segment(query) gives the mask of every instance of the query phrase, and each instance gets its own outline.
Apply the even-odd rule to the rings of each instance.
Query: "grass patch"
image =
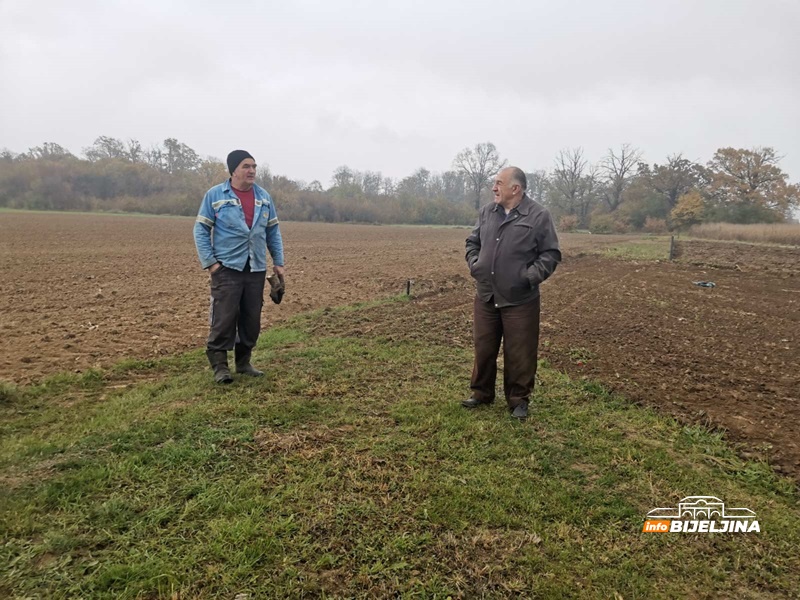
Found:
[[[643,260],[647,261],[668,260],[669,256],[669,249],[670,241],[668,237],[658,237],[646,238],[638,237],[629,242],[624,242],[602,249],[602,255],[609,257],[630,260]]]
[[[10,404],[19,398],[19,393],[17,388],[14,384],[6,382],[0,381],[0,406]]]
[[[215,386],[199,352],[155,362],[129,362],[108,373],[61,378],[38,387],[16,390],[13,403],[0,403],[0,594],[5,597],[97,598],[231,598],[242,592],[258,598],[309,597],[622,597],[626,598],[719,597],[755,598],[788,596],[800,589],[798,500],[793,482],[776,477],[767,464],[742,462],[718,434],[683,426],[612,395],[596,384],[574,381],[544,367],[528,423],[513,422],[500,404],[470,412],[459,407],[469,376],[471,353],[453,346],[311,335],[316,320],[352,319],[352,308],[315,313],[264,333],[253,359],[268,374],[262,379],[237,378],[231,386]],[[653,507],[674,506],[681,497],[698,494],[719,496],[730,505],[753,508],[762,526],[762,534],[653,535],[641,533],[643,516]],[[160,378],[122,386],[114,382],[156,372]],[[413,310],[406,302],[387,302],[386,311]]]
[[[596,358],[596,355],[585,347],[571,347],[567,349],[567,356],[574,362],[580,362],[582,363],[587,362]]]

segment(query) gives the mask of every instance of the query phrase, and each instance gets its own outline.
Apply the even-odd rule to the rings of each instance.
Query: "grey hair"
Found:
[[[520,168],[516,167],[509,167],[508,171],[512,180],[520,185],[524,195],[527,191],[527,187],[528,187],[526,174]]]

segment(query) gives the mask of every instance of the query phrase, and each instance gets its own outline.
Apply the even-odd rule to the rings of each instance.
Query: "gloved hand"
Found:
[[[285,293],[285,283],[283,275],[278,275],[272,274],[266,278],[270,285],[270,297],[275,304],[280,304]]]

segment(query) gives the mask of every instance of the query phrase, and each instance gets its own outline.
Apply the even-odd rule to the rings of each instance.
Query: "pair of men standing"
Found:
[[[526,195],[527,183],[524,171],[511,166],[498,174],[493,187],[494,203],[481,207],[476,225],[466,242],[466,261],[478,287],[474,303],[474,336],[475,356],[471,384],[472,396],[461,404],[471,409],[494,401],[498,357],[501,341],[504,349],[504,391],[507,404],[514,417],[525,418],[536,375],[540,315],[539,285],[553,273],[561,258],[557,235],[549,212]],[[210,273],[212,302],[207,354],[217,382],[229,384],[232,380],[227,361],[227,351],[234,348],[237,372],[252,376],[264,375],[250,364],[251,352],[258,338],[265,280],[267,250],[273,259],[275,275],[282,279],[284,274],[283,246],[276,211],[269,194],[255,183],[256,163],[247,151],[235,150],[228,155],[229,180],[210,189],[203,199],[194,228],[194,237],[201,264]]]

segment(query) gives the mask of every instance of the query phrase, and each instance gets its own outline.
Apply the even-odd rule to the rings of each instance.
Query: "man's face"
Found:
[[[232,174],[232,185],[238,189],[242,189],[247,190],[254,185],[256,174],[256,164],[254,160],[250,158],[247,158],[242,161]]]
[[[492,190],[494,194],[494,203],[508,208],[509,203],[513,202],[515,196],[519,191],[520,185],[512,180],[507,172],[504,169],[497,174]]]

